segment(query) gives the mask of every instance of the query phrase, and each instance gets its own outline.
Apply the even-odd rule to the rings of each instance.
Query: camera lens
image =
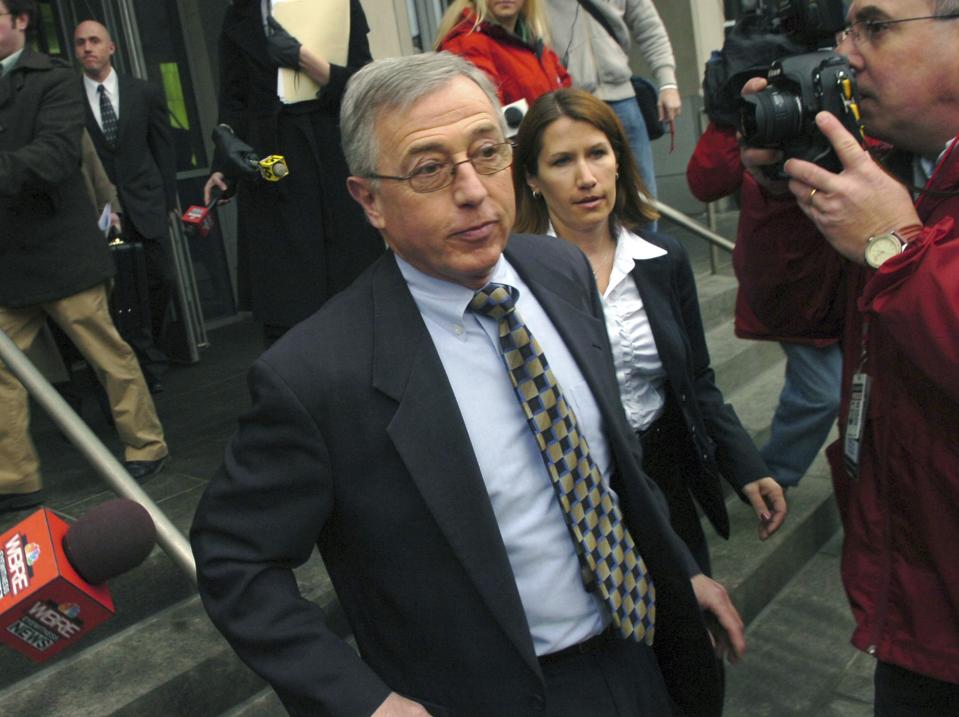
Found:
[[[741,119],[743,135],[747,142],[758,146],[773,145],[800,135],[802,130],[803,116],[801,101],[798,95],[774,87],[770,87],[758,93],[744,97]]]

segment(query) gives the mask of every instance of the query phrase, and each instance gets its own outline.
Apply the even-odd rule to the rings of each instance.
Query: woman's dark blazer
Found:
[[[647,313],[659,356],[666,371],[672,396],[681,409],[687,428],[685,439],[688,443],[682,471],[690,491],[719,534],[725,538],[729,537],[729,522],[719,478],[723,477],[740,493],[744,484],[771,475],[750,437],[716,385],[704,333],[695,282],[687,253],[681,243],[665,235],[644,231],[642,238],[666,251],[666,255],[637,261],[631,274],[637,286]]]

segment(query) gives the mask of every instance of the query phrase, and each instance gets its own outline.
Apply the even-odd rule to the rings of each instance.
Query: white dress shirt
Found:
[[[548,654],[577,643],[601,632],[611,619],[600,597],[584,590],[576,551],[541,455],[514,392],[499,346],[496,320],[466,310],[475,292],[468,288],[425,275],[397,256],[396,260],[429,331],[459,406],[499,527],[538,655]],[[611,455],[595,400],[571,354],[536,298],[504,257],[494,269],[491,280],[518,288],[517,309],[533,335],[537,338],[588,442],[594,460],[608,486],[611,464]]]
[[[657,350],[646,310],[635,282],[630,274],[636,262],[665,255],[666,251],[622,228],[618,235],[609,283],[602,297],[608,335],[610,339],[621,397],[631,427],[637,432],[645,430],[665,412],[665,386],[667,375]]]
[[[106,94],[113,107],[114,113],[119,121],[120,115],[119,93],[117,73],[111,68],[108,77],[101,83],[96,82],[85,75],[83,77],[83,82],[86,95],[93,114],[102,131],[103,125],[100,109],[100,97],[98,88],[101,84],[105,87]]]

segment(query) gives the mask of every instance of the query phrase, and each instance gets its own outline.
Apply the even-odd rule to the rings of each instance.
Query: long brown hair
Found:
[[[615,236],[620,225],[634,232],[659,216],[653,206],[640,197],[640,192],[646,195],[647,189],[640,176],[623,127],[614,112],[606,103],[583,90],[572,88],[565,88],[541,96],[528,111],[521,124],[515,139],[516,144],[512,168],[517,211],[514,229],[518,232],[545,233],[549,226],[549,214],[545,201],[534,198],[526,180],[528,176],[537,177],[539,159],[543,143],[543,135],[548,126],[561,117],[587,122],[605,134],[612,147],[618,168],[618,177],[616,181],[616,202],[609,218],[611,236]]]

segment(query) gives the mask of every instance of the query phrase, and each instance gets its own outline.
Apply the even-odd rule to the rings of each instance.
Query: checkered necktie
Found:
[[[118,131],[118,120],[113,106],[108,96],[104,85],[100,84],[97,89],[99,95],[102,130],[108,144],[112,147],[117,147]]]
[[[614,623],[623,637],[652,644],[655,618],[655,590],[647,569],[624,523],[620,509],[602,480],[600,473],[591,457],[585,436],[580,435],[572,408],[568,405],[537,340],[531,334],[514,308],[519,291],[507,285],[491,283],[475,293],[469,309],[498,321],[500,345],[514,389],[538,445],[576,548],[588,589],[597,589],[609,608]]]

